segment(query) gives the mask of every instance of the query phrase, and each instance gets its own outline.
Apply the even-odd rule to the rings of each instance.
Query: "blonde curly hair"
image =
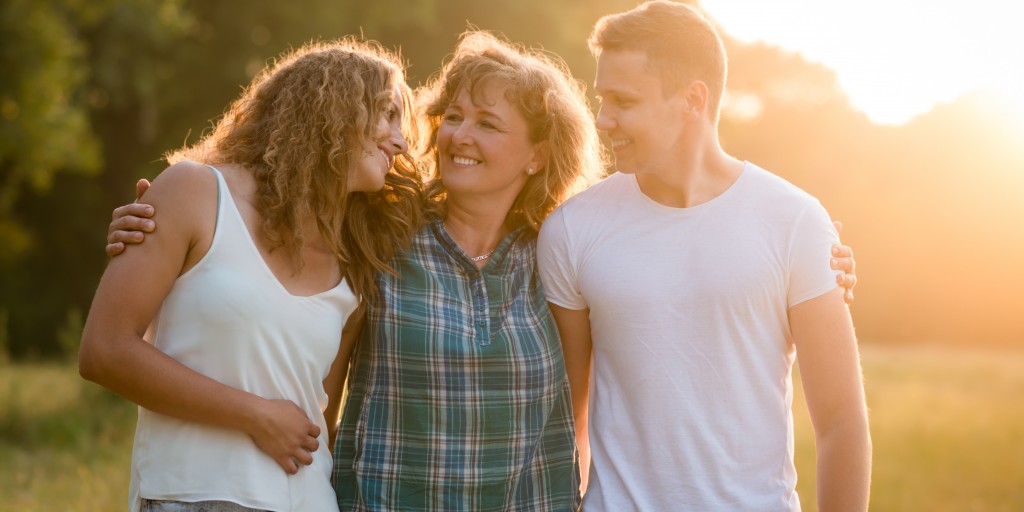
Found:
[[[361,157],[365,140],[373,138],[373,129],[379,118],[392,105],[394,90],[399,89],[405,106],[403,132],[411,142],[417,139],[412,94],[405,82],[404,68],[399,58],[376,42],[351,37],[328,42],[313,42],[286,53],[258,74],[208,133],[197,143],[167,154],[170,164],[185,159],[206,163],[234,163],[252,172],[258,185],[254,204],[262,218],[262,231],[274,249],[283,247],[290,252],[296,269],[301,268],[300,251],[304,241],[298,224],[304,215],[313,216],[325,244],[336,257],[348,282],[364,299],[377,297],[374,275],[377,271],[393,271],[388,262],[410,239],[422,216],[422,179],[409,155],[398,156],[394,169],[386,176],[384,190],[372,193],[348,193],[348,174]]]
[[[531,143],[546,142],[549,148],[547,159],[539,172],[529,177],[506,217],[506,228],[513,229],[523,226],[536,233],[545,218],[568,197],[586,187],[603,174],[608,160],[603,150],[585,94],[585,86],[572,77],[564,63],[558,57],[512,44],[485,31],[469,30],[461,35],[453,54],[434,78],[417,92],[429,130],[426,144],[429,181],[426,186],[427,210],[436,215],[443,215],[447,193],[438,172],[437,136],[445,111],[464,89],[473,96],[486,81],[495,80],[506,86],[505,96],[527,121]]]

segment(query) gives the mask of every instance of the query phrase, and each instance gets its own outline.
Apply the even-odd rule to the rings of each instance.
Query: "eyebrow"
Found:
[[[493,110],[489,109],[477,102],[471,102],[477,111],[479,116],[499,121],[502,125],[506,125],[507,121]],[[464,109],[453,102],[448,108],[457,108],[460,112]]]

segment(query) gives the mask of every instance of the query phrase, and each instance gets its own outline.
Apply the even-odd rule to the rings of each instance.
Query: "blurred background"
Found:
[[[819,198],[834,218],[844,222],[843,240],[855,248],[860,282],[852,310],[862,347],[875,450],[872,510],[1024,510],[1024,225],[1024,39],[1009,8],[994,0],[977,0],[969,9],[956,2],[879,1],[846,2],[705,0],[701,5],[721,28],[731,63],[720,133],[727,152],[777,173]],[[256,72],[281,51],[311,40],[361,33],[403,52],[411,86],[427,80],[469,24],[560,55],[582,82],[591,83],[595,66],[584,41],[598,17],[635,6],[635,0],[524,0],[501,2],[458,0],[299,0],[287,2],[224,0],[6,0],[0,4],[0,488],[0,510],[124,510],[135,408],[123,400],[79,379],[73,363],[84,318],[107,259],[102,249],[112,208],[133,200],[135,180],[155,177],[165,166],[161,154],[198,138]],[[801,496],[805,510],[814,510],[813,440],[802,403],[796,407]]]

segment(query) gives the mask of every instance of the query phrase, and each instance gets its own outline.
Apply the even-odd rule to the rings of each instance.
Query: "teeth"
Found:
[[[461,165],[475,165],[480,163],[480,161],[473,159],[465,157],[459,156],[454,156],[453,159],[454,163]]]
[[[628,139],[613,139],[611,142],[613,148],[616,148],[624,145],[629,143],[631,141]]]

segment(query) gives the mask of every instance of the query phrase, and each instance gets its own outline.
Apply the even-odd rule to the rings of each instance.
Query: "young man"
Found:
[[[586,446],[588,427],[592,461],[584,504],[587,512],[630,510],[800,510],[793,455],[791,367],[797,355],[817,446],[817,492],[821,510],[867,510],[871,449],[858,353],[851,318],[826,256],[838,237],[819,201],[775,175],[723,152],[716,127],[726,73],[726,59],[719,35],[700,13],[685,5],[659,0],[599,20],[589,41],[598,64],[595,88],[602,101],[597,127],[608,133],[619,172],[568,201],[544,223],[539,240],[540,272],[563,340],[581,446]]]

